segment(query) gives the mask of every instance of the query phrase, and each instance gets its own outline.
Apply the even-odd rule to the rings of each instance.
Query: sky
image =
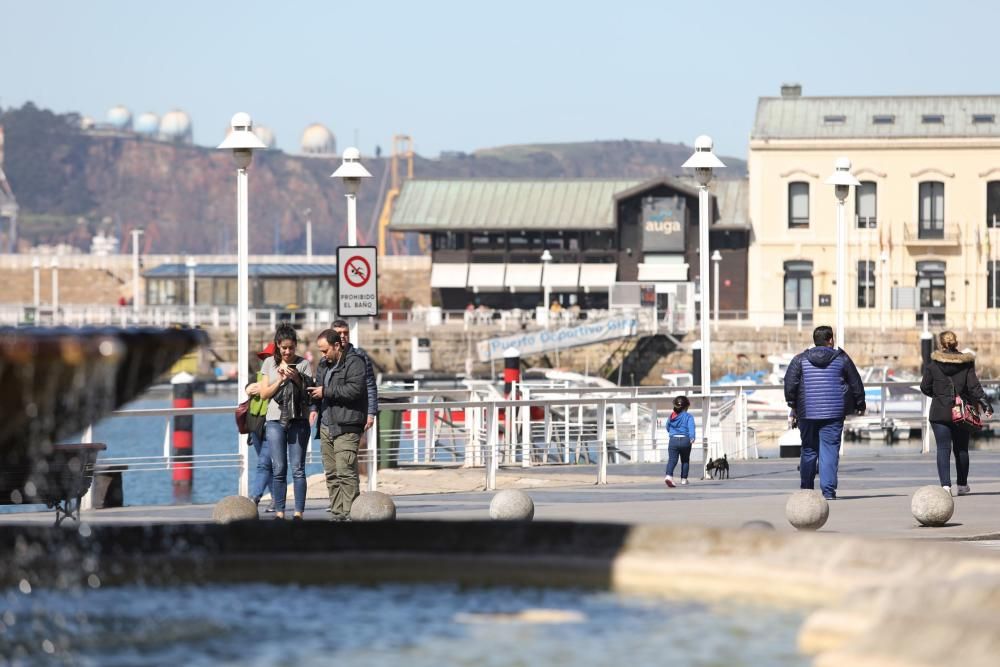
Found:
[[[297,153],[302,130],[311,123],[322,122],[336,134],[339,150],[354,143],[367,155],[379,145],[387,152],[393,134],[410,134],[418,154],[434,158],[441,150],[471,151],[500,145],[622,139],[693,143],[700,133],[713,136],[718,154],[745,157],[758,96],[778,96],[781,82],[801,82],[804,95],[982,94],[1000,92],[995,72],[995,28],[1000,22],[1000,3],[955,0],[944,2],[890,0],[857,2],[715,0],[711,2],[551,0],[287,1],[230,0],[154,2],[42,0],[0,0],[0,108],[17,107],[28,101],[57,112],[79,112],[101,122],[112,105],[123,104],[135,114],[183,109],[192,116],[195,143],[212,146],[221,141],[233,112],[245,111],[276,134],[279,149]]]

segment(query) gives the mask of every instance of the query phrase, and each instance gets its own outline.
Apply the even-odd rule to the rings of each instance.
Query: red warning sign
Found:
[[[360,288],[367,284],[370,279],[372,272],[369,262],[362,256],[356,255],[348,259],[344,264],[344,279],[353,287]]]

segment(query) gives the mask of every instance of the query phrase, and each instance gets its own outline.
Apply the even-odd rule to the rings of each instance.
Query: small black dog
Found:
[[[708,463],[706,467],[706,471],[710,478],[717,479],[729,478],[730,468],[726,454],[722,459],[709,459]]]

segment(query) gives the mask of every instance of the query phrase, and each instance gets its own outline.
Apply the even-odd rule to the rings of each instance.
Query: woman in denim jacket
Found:
[[[668,461],[666,470],[665,483],[668,487],[675,487],[673,473],[679,457],[681,462],[681,485],[687,485],[691,450],[696,433],[694,419],[688,412],[690,401],[686,396],[680,395],[675,398],[673,404],[673,411],[668,421],[667,430],[669,439],[668,452]]]

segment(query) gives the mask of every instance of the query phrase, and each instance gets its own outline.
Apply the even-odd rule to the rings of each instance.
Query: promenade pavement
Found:
[[[606,486],[597,486],[595,465],[558,465],[502,468],[498,474],[498,488],[522,488],[534,498],[536,521],[553,520],[653,524],[685,524],[737,528],[750,519],[770,521],[778,531],[794,531],[783,514],[788,495],[800,486],[796,459],[765,459],[754,461],[732,461],[730,480],[698,480],[700,466],[692,465],[691,485],[672,489],[664,486],[662,464],[611,465]],[[921,486],[937,483],[933,454],[876,455],[858,452],[841,459],[838,500],[831,502],[830,518],[821,531],[889,538],[984,541],[984,546],[1000,544],[1000,452],[972,452],[971,495],[955,498],[956,510],[948,526],[937,528],[920,527],[910,513],[911,494]],[[448,467],[380,470],[380,490],[394,495],[398,519],[474,520],[487,518],[492,492],[484,491],[484,470]],[[212,505],[128,507],[84,512],[84,520],[93,523],[182,523],[211,521]],[[306,514],[307,520],[326,520],[324,490],[320,479],[313,479]],[[52,512],[25,512],[0,515],[0,524],[52,522]],[[261,513],[264,520],[274,515]]]

